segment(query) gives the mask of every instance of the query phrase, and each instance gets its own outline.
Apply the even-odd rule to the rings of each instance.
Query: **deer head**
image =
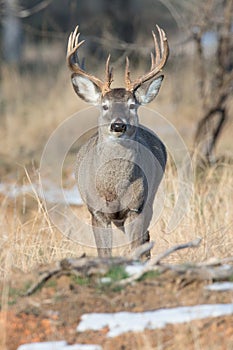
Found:
[[[110,137],[119,138],[132,137],[135,132],[135,128],[138,124],[137,110],[140,105],[144,105],[151,102],[155,98],[159,91],[163,79],[163,75],[158,75],[167,62],[169,51],[167,39],[164,31],[158,26],[156,26],[158,33],[158,40],[154,32],[152,32],[155,49],[155,55],[151,52],[151,67],[150,71],[133,81],[131,80],[129,66],[129,61],[128,57],[126,58],[125,77],[125,88],[110,88],[113,81],[113,71],[110,67],[110,54],[107,58],[105,72],[105,80],[101,80],[93,75],[86,72],[77,59],[77,51],[84,41],[79,42],[79,38],[78,25],[70,35],[67,50],[67,62],[72,74],[71,78],[74,89],[78,96],[90,104],[99,106],[101,111],[99,119],[99,124],[104,126],[101,132]]]

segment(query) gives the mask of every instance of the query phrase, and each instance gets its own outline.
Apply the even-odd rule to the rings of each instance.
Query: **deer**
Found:
[[[153,204],[156,193],[165,171],[167,156],[165,145],[154,132],[139,123],[138,108],[151,102],[157,95],[161,86],[164,76],[160,74],[167,61],[169,54],[169,48],[166,33],[156,24],[157,33],[152,32],[155,53],[151,53],[151,68],[148,72],[133,80],[131,78],[129,67],[129,58],[126,56],[125,75],[125,88],[110,88],[113,81],[113,70],[110,66],[110,54],[105,62],[105,79],[101,80],[85,70],[78,57],[78,50],[85,40],[79,41],[80,34],[78,25],[69,36],[67,50],[67,64],[72,73],[71,79],[74,90],[81,99],[99,109],[97,132],[87,140],[78,151],[75,169],[75,176],[80,194],[90,213],[95,243],[99,257],[112,257],[112,249],[113,233],[118,229],[122,231],[128,241],[128,248],[131,253],[150,241],[149,227],[153,213]],[[144,259],[149,259],[151,255],[150,249],[144,255]]]

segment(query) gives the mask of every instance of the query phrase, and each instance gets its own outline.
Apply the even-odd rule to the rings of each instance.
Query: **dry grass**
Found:
[[[157,244],[156,253],[161,251],[166,248],[175,244],[192,240],[196,237],[202,237],[202,242],[200,247],[193,250],[183,251],[177,252],[169,258],[169,262],[173,262],[180,263],[186,261],[195,262],[207,260],[214,258],[222,258],[231,256],[233,244],[233,222],[231,213],[233,209],[232,194],[233,196],[233,181],[232,172],[233,166],[227,163],[222,163],[206,170],[196,175],[194,183],[193,194],[190,200],[190,206],[182,221],[172,232],[168,233],[164,232],[164,227],[163,223],[169,220],[173,207],[172,202],[177,201],[177,184],[174,178],[174,171],[172,167],[168,167],[166,180],[168,192],[166,196],[165,207],[162,219],[153,230],[155,240]]]
[[[0,130],[1,168],[2,181],[18,182],[29,181],[26,177],[22,165],[29,164],[38,164],[45,143],[52,131],[64,120],[78,110],[82,110],[86,105],[78,100],[72,90],[66,68],[49,73],[49,66],[44,72],[20,72],[2,67],[2,98],[1,102],[2,126]],[[189,210],[178,227],[169,234],[164,231],[174,206],[177,195],[177,178],[173,163],[167,166],[165,182],[165,205],[162,217],[159,221],[151,230],[151,237],[156,243],[153,253],[156,254],[174,244],[191,240],[197,236],[203,237],[201,247],[192,251],[176,253],[170,260],[174,262],[189,261],[200,261],[214,257],[222,258],[231,255],[233,244],[233,224],[232,220],[233,204],[233,189],[232,164],[226,162],[196,174],[194,186],[194,194],[191,200]],[[37,197],[26,195],[13,200],[6,197],[1,197],[0,226],[1,230],[0,245],[0,273],[2,277],[13,268],[19,268],[27,271],[39,264],[61,259],[68,256],[78,256],[86,249],[71,242],[52,225],[46,212]],[[167,117],[180,133],[186,143],[190,146],[200,109],[196,89],[196,84],[191,68],[182,71],[182,75],[174,71],[166,79],[160,95],[155,103],[151,106]],[[225,130],[219,146],[220,153],[232,153],[230,125]],[[88,253],[95,254],[95,250],[88,248]],[[28,166],[30,177],[35,176]],[[81,208],[81,215],[86,212]]]
[[[208,169],[205,174],[200,175],[194,186],[194,193],[191,199],[189,210],[179,225],[170,233],[165,232],[166,225],[170,218],[177,195],[177,186],[173,166],[168,166],[165,182],[165,205],[162,216],[159,220],[151,229],[151,239],[157,243],[152,251],[154,255],[175,244],[192,240],[198,236],[204,238],[199,249],[179,252],[169,258],[169,262],[201,261],[212,258],[223,258],[231,255],[233,245],[232,216],[233,205],[232,200],[233,189],[232,166],[228,164],[224,164],[219,167]],[[25,195],[14,200],[7,198],[2,198],[0,216],[1,234],[1,247],[0,264],[2,277],[6,272],[6,260],[9,273],[11,269],[16,267],[26,271],[30,270],[39,264],[52,262],[70,256],[78,256],[85,252],[92,255],[96,254],[95,249],[80,246],[71,241],[59,232],[51,222],[39,199],[34,195]],[[86,210],[82,208],[76,208],[76,212],[87,221],[89,217]]]

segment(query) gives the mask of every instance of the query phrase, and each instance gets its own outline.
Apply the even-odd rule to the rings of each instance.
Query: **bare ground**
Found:
[[[190,276],[186,278],[181,276],[176,277],[168,271],[160,275],[150,275],[135,284],[115,289],[110,286],[100,286],[98,275],[91,278],[76,278],[69,276],[54,277],[47,281],[44,286],[31,296],[24,297],[19,295],[36,279],[36,273],[24,274],[19,271],[15,271],[12,276],[9,291],[8,307],[1,313],[2,321],[6,316],[7,320],[2,330],[8,350],[15,350],[21,344],[30,342],[64,340],[71,344],[77,343],[96,344],[101,344],[104,350],[143,349],[233,349],[233,315],[224,317],[212,318],[191,322],[186,324],[168,325],[164,328],[159,330],[148,330],[136,333],[129,333],[113,338],[106,337],[107,329],[96,332],[90,331],[79,334],[76,329],[82,314],[96,312],[110,312],[127,311],[136,312],[181,306],[189,306],[199,304],[232,303],[233,292],[213,292],[203,289],[211,281],[198,281]],[[44,271],[45,267],[39,270]]]

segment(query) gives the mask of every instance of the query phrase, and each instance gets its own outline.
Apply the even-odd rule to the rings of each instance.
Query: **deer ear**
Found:
[[[150,103],[157,95],[161,86],[164,76],[162,75],[157,78],[153,80],[149,84],[147,83],[142,84],[139,88],[137,88],[135,92],[135,96],[138,102],[142,105],[144,105]]]
[[[73,74],[71,78],[73,86],[74,89],[78,96],[86,102],[94,105],[98,105],[100,103],[101,95],[102,93],[100,89],[97,85],[87,78],[79,75],[77,74]]]

